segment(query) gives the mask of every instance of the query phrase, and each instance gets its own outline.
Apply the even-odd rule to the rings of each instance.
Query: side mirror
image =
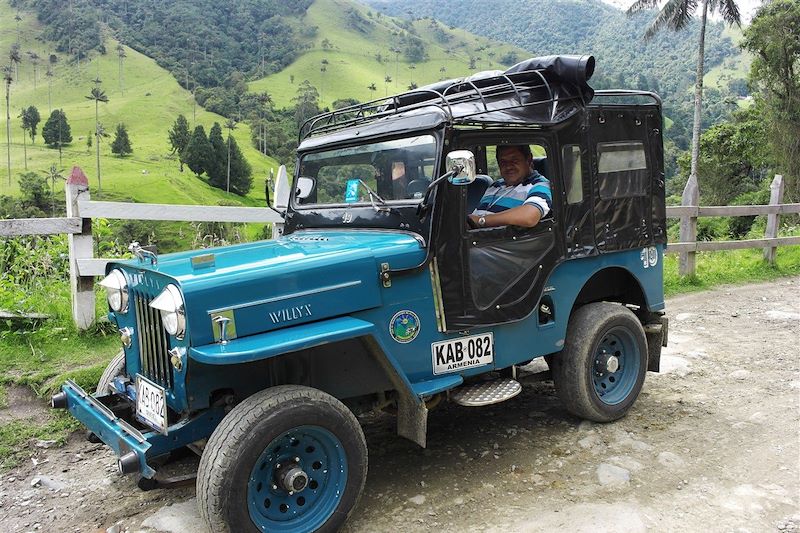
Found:
[[[454,185],[467,185],[475,181],[476,177],[476,168],[474,155],[471,151],[465,150],[458,150],[448,153],[446,159],[446,168],[454,174],[447,180]]]
[[[315,180],[309,177],[299,176],[296,182],[296,187],[297,189],[295,197],[298,199],[304,199],[309,197],[314,188],[315,184]]]
[[[285,165],[281,165],[278,170],[275,186],[275,208],[279,210],[286,210],[288,207],[290,192],[291,190],[287,172]]]

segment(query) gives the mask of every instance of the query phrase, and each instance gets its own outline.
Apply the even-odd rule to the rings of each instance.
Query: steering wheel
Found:
[[[423,197],[426,191],[431,182],[425,179],[414,179],[407,184],[406,189],[406,198],[412,199],[419,199]]]

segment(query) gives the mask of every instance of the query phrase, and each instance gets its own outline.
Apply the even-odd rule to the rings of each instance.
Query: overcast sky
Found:
[[[749,22],[755,11],[761,4],[761,0],[735,0],[738,6],[742,15],[743,22]],[[622,9],[626,9],[633,4],[634,0],[602,0],[605,2],[616,6]]]

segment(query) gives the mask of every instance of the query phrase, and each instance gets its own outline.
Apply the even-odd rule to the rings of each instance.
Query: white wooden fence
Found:
[[[95,304],[94,285],[95,277],[104,275],[107,259],[93,258],[92,218],[210,222],[236,222],[273,223],[273,236],[282,234],[283,221],[275,212],[267,208],[123,203],[90,200],[88,185],[85,180],[75,180],[71,177],[66,186],[67,217],[61,218],[48,218],[0,220],[0,237],[28,235],[68,234],[73,317],[79,330],[88,328],[95,321]],[[800,236],[777,237],[780,214],[800,213],[800,204],[782,204],[783,178],[779,175],[772,181],[770,204],[751,206],[699,206],[699,192],[696,181],[690,180],[684,191],[682,206],[667,207],[667,217],[681,219],[680,242],[668,244],[667,253],[680,253],[680,275],[694,275],[696,252],[748,248],[764,248],[765,261],[774,262],[777,246],[800,244]],[[750,216],[768,214],[768,221],[764,239],[696,242],[698,217],[723,216]]]
[[[71,176],[65,185],[66,203],[66,218],[17,219],[0,220],[0,237],[27,235],[68,234],[73,319],[79,329],[84,330],[95,321],[95,302],[94,285],[95,277],[105,275],[105,269],[108,259],[95,258],[93,253],[92,218],[202,222],[235,222],[272,223],[274,237],[282,233],[283,221],[274,210],[264,207],[243,207],[122,203],[91,200],[88,185],[84,178]]]
[[[771,184],[770,204],[766,205],[732,206],[699,206],[700,193],[696,179],[690,178],[683,191],[682,206],[667,207],[667,218],[680,218],[680,242],[667,244],[667,253],[680,253],[679,272],[681,276],[694,275],[696,270],[696,253],[702,251],[712,251],[751,248],[764,248],[764,257],[769,263],[774,264],[777,246],[800,244],[800,236],[778,237],[779,219],[780,214],[800,213],[800,204],[782,204],[784,189],[783,175],[776,175]],[[697,217],[734,216],[749,216],[768,214],[767,224],[764,238],[760,239],[725,241],[697,241]]]

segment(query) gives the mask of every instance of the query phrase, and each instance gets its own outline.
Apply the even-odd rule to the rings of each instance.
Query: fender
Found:
[[[366,344],[370,352],[379,362],[398,392],[398,434],[424,447],[426,443],[427,409],[419,391],[415,390],[400,366],[375,333],[375,324],[361,319],[345,316],[287,328],[233,340],[226,344],[217,343],[189,349],[189,357],[198,362],[210,365],[230,365],[268,359],[288,353],[359,337],[366,337]]]

